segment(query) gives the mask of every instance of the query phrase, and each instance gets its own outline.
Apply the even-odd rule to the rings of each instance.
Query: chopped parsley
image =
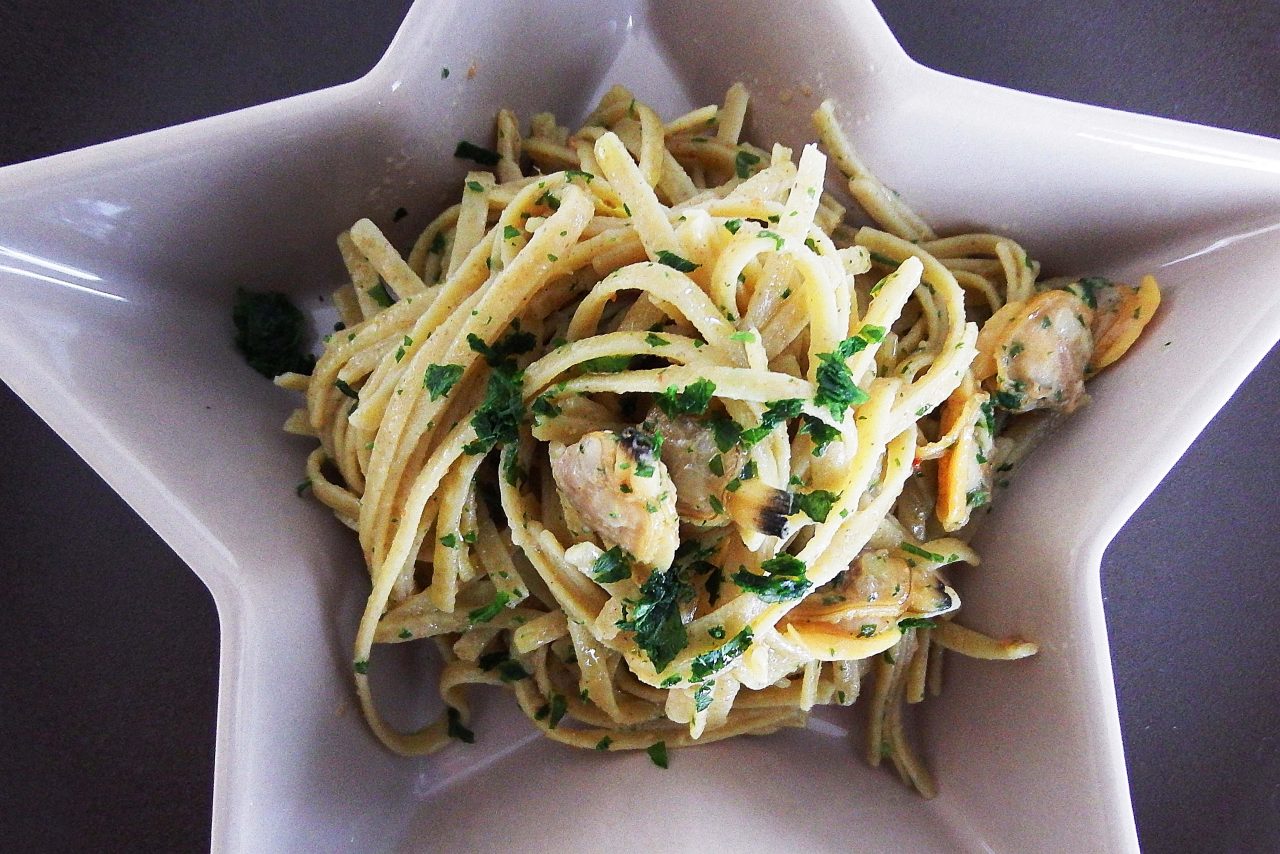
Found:
[[[980,409],[983,415],[983,420],[980,426],[984,426],[990,436],[994,438],[996,432],[994,408],[993,404],[989,401],[980,404]]]
[[[488,604],[472,610],[468,614],[469,621],[474,624],[489,622],[499,615],[511,599],[510,594],[504,591],[498,591],[495,595],[493,600]]]
[[[490,376],[484,399],[471,418],[471,424],[478,438],[465,444],[462,451],[468,454],[484,454],[497,445],[515,441],[518,437],[519,426],[523,416],[522,381],[524,373],[494,369]]]
[[[846,363],[847,359],[874,343],[883,339],[885,332],[883,327],[867,324],[858,333],[840,342],[834,352],[817,354],[822,363],[816,371],[818,389],[814,399],[817,405],[826,406],[836,418],[842,418],[848,408],[865,402],[868,398],[867,394],[857,386]]]
[[[760,157],[757,155],[745,150],[739,150],[735,157],[735,172],[738,178],[745,179],[749,177],[753,172],[752,167],[760,162]]]
[[[447,395],[461,377],[464,369],[462,365],[450,364],[442,365],[430,364],[424,373],[423,387],[429,391],[430,400],[434,401]]]
[[[360,659],[353,662],[353,669],[356,674],[366,675],[368,672],[368,663],[367,659]]]
[[[478,666],[485,671],[491,671],[496,669],[501,679],[505,682],[512,683],[532,676],[520,662],[510,658],[508,652],[503,649],[495,652],[482,655],[477,662]]]
[[[966,493],[966,502],[968,507],[980,507],[986,504],[990,501],[990,495],[988,491],[984,489],[976,489]]]
[[[615,545],[597,557],[591,566],[590,571],[594,580],[600,583],[611,583],[621,581],[631,576],[631,564],[634,559],[632,555],[620,546]]]
[[[472,417],[470,422],[476,433],[476,439],[464,445],[463,449],[466,454],[484,454],[497,445],[515,441],[518,437],[518,429],[524,413],[523,402],[523,372],[516,370],[513,356],[531,349],[537,341],[532,334],[515,328],[492,346],[487,345],[477,336],[472,333],[467,336],[468,343],[473,350],[483,355],[492,369],[488,382],[484,399]]]
[[[465,185],[467,189],[473,192],[480,193],[484,192],[484,188],[481,183],[470,179]]]
[[[858,633],[858,637],[865,638],[869,638],[875,635],[878,627],[874,624],[862,624],[859,629]]]
[[[825,522],[830,512],[832,505],[840,498],[840,494],[824,490],[814,490],[814,491],[796,496],[797,508],[816,522],[821,523]]]
[[[701,680],[721,670],[747,651],[753,641],[753,632],[748,624],[727,643],[694,658],[691,664],[691,673],[694,680]]]
[[[645,341],[652,347],[660,347],[670,345],[669,341],[651,332],[646,335]]]
[[[394,299],[387,289],[386,283],[380,281],[379,284],[367,290],[368,295],[381,307],[386,308],[394,304]]]
[[[942,555],[928,551],[911,543],[904,542],[899,544],[898,548],[908,553],[936,563],[947,563],[946,557]]]
[[[712,457],[708,464],[708,469],[714,474],[719,477],[725,474],[722,454],[719,453]],[[298,493],[301,494],[301,486]],[[309,481],[306,483],[309,485]]]
[[[529,677],[532,675],[517,661],[509,659],[500,663],[497,668],[500,678],[505,682],[515,682]]]
[[[468,744],[475,743],[475,736],[473,731],[468,728],[462,723],[460,712],[455,708],[451,706],[447,708],[447,735]]]
[[[531,412],[540,420],[555,418],[562,413],[561,407],[554,403],[551,398],[552,392],[545,392],[534,400],[530,407]]]
[[[448,548],[457,548],[459,541],[459,539],[456,534],[452,533],[440,538],[440,543]]]
[[[840,430],[827,424],[817,417],[802,413],[801,417],[802,423],[798,433],[808,433],[815,445],[811,453],[815,456],[821,456],[829,444],[840,437]]]
[[[658,263],[672,268],[684,273],[688,273],[698,269],[701,265],[692,262],[675,253],[665,250],[659,250],[657,254]]]
[[[653,764],[660,768],[665,769],[669,768],[667,749],[665,741],[659,741],[650,746],[646,751]]]
[[[503,234],[504,240],[510,240],[517,239],[521,234],[521,230],[511,225],[507,225],[504,227]]]
[[[567,711],[567,701],[564,695],[552,691],[550,699],[549,706],[548,724],[550,729],[555,729]]]
[[[701,712],[705,710],[710,706],[712,699],[711,695],[715,682],[711,680],[700,685],[693,695],[694,703],[696,712]]]
[[[656,398],[655,402],[659,409],[668,416],[673,418],[681,414],[698,415],[703,414],[708,407],[716,388],[715,383],[707,378],[700,378],[678,392],[675,386],[670,386]]]
[[[756,336],[754,332],[749,330],[745,330],[732,333],[729,337],[731,340],[739,342],[752,342],[756,340]]]
[[[709,605],[714,606],[718,602],[720,595],[720,591],[723,580],[723,570],[719,567],[713,566],[707,577],[704,585],[707,595]],[[714,634],[715,629],[711,630],[712,637],[723,637],[724,631],[723,627],[716,627],[720,632],[719,636]]]
[[[348,383],[341,379],[336,379],[334,385],[342,394],[356,401],[358,406],[359,396],[357,391],[351,387]]]
[[[996,392],[994,399],[995,404],[999,407],[1007,410],[1014,411],[1019,410],[1022,406],[1024,402],[1023,396],[1017,392],[1001,391]]]
[[[288,372],[310,374],[314,368],[315,356],[301,352],[306,326],[303,314],[283,293],[256,293],[237,288],[232,311],[232,318],[236,331],[234,344],[252,369],[269,378]]]
[[[463,159],[468,159],[485,166],[492,166],[497,164],[501,156],[496,152],[474,144],[463,139],[456,146],[454,156]]]
[[[582,179],[587,183],[589,183],[596,177],[591,173],[577,169],[569,169],[565,171],[566,179],[571,180],[578,178]]]
[[[401,344],[395,353],[395,360],[397,363],[401,361],[406,353],[406,348],[412,346],[414,340],[408,335],[404,336]]]
[[[610,736],[605,736],[596,743],[595,750],[600,751],[607,751],[612,743],[613,741]]]
[[[741,431],[740,440],[744,447],[749,448],[766,438],[778,424],[784,423],[788,420],[799,417],[803,407],[803,400],[797,399],[785,399],[769,402],[761,417],[761,422],[759,426]]]
[[[520,330],[518,321],[507,334],[490,346],[472,332],[467,335],[468,346],[474,351],[482,355],[490,366],[495,368],[514,369],[512,357],[529,351],[536,345],[536,337],[531,333]]]
[[[933,628],[935,624],[934,620],[928,618],[908,617],[898,621],[898,627],[904,634],[908,629],[923,628]]]
[[[780,251],[783,247],[785,243],[783,236],[771,230],[763,230],[757,235],[761,238],[769,239],[773,241],[775,246],[775,250]]]
[[[743,432],[741,426],[731,417],[722,415],[713,417],[710,422],[716,447],[722,453],[727,452],[737,445]]]
[[[900,265],[900,262],[893,258],[875,251],[869,251],[869,258],[875,263],[885,266],[896,267]]]
[[[584,370],[590,373],[615,373],[625,370],[629,367],[632,357],[629,353],[611,356],[600,356],[583,361],[580,366]]]
[[[1095,276],[1081,278],[1068,289],[1078,296],[1092,309],[1097,309],[1096,293],[1097,289],[1109,287],[1113,284],[1110,280],[1104,277]]]
[[[733,575],[733,581],[743,590],[753,593],[764,601],[774,603],[790,601],[802,597],[813,584],[805,577],[806,567],[802,561],[788,554],[783,554],[762,562],[761,567],[767,574],[762,576],[741,569]]]
[[[644,652],[657,670],[662,671],[687,645],[687,630],[681,619],[679,605],[681,600],[688,597],[692,592],[680,577],[679,571],[674,566],[665,570],[652,572],[640,589],[638,601],[624,600],[624,618],[617,622],[617,627],[634,632],[635,643]]]
[[[743,223],[743,219],[738,218],[727,220],[724,224],[724,228],[732,234],[737,234]]]

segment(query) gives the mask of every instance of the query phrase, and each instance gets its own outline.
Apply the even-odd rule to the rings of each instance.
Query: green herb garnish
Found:
[[[803,401],[799,399],[784,399],[769,402],[761,418],[761,423],[756,427],[741,431],[740,440],[744,447],[749,448],[766,438],[777,425],[800,416],[803,406]]]
[[[904,542],[899,544],[898,548],[903,551],[930,561],[941,564],[946,562],[946,557],[942,555],[928,551],[911,543]]]
[[[841,494],[823,490],[814,490],[814,491],[796,496],[797,508],[816,522],[821,523],[825,522],[830,512],[832,506],[839,498]]]
[[[933,628],[935,624],[934,620],[928,618],[912,617],[907,617],[898,621],[898,627],[904,634],[908,629],[923,628]]]
[[[742,569],[733,575],[733,581],[744,590],[753,593],[764,601],[774,603],[790,601],[802,597],[813,584],[805,578],[806,566],[802,561],[788,554],[783,554],[763,562],[760,567],[768,574],[761,576]]]
[[[564,695],[553,692],[550,698],[548,722],[549,728],[555,729],[567,711],[567,701]]]
[[[634,559],[631,554],[619,546],[615,545],[596,558],[590,569],[593,579],[600,583],[611,583],[621,581],[631,576],[631,565]]]
[[[751,645],[753,641],[753,635],[750,625],[746,626],[727,643],[694,658],[691,664],[691,673],[694,680],[703,680],[708,676],[721,670],[744,653]]]
[[[233,303],[232,318],[236,331],[234,340],[235,346],[254,370],[269,378],[288,372],[310,374],[314,368],[315,356],[301,352],[306,326],[304,315],[283,293],[258,293],[237,289]]]
[[[379,284],[367,290],[368,295],[382,308],[387,308],[394,304],[394,299],[387,289],[385,282],[379,282]]]
[[[659,250],[657,254],[658,263],[672,268],[684,273],[688,273],[698,269],[701,265],[692,262],[675,253],[665,250]]]
[[[640,589],[638,601],[625,600],[624,605],[624,618],[617,623],[617,627],[634,632],[635,643],[647,656],[657,670],[662,671],[687,645],[687,630],[680,616],[679,602],[692,592],[682,580],[677,569],[672,567],[665,570],[652,572]]]
[[[678,392],[675,386],[670,386],[656,398],[655,403],[666,415],[673,418],[682,414],[699,415],[705,412],[709,405],[716,387],[712,380],[700,378]]]
[[[342,394],[358,402],[359,398],[358,391],[352,388],[348,383],[341,379],[336,379],[334,385]]]
[[[485,166],[494,166],[500,161],[500,155],[496,152],[474,144],[463,139],[456,146],[454,156],[458,158],[468,159]]]
[[[455,708],[450,706],[447,710],[447,735],[466,743],[470,744],[475,742],[475,736],[473,731],[468,728],[462,723],[460,712]]]
[[[511,600],[510,594],[504,591],[498,591],[495,595],[493,600],[488,604],[472,610],[468,614],[468,618],[471,623],[476,624],[488,622],[498,616]]]
[[[454,364],[440,365],[431,363],[424,372],[423,387],[429,391],[430,400],[434,401],[447,395],[461,377],[463,373],[463,366]]]
[[[583,361],[580,366],[585,371],[591,373],[615,373],[625,370],[629,367],[632,357],[629,353],[611,356],[601,356]]]

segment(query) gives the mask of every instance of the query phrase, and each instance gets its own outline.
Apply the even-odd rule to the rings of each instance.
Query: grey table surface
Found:
[[[6,441],[0,487],[0,650],[0,846],[10,850],[198,850],[208,848],[219,628],[212,599],[197,579],[144,523],[6,387],[0,385],[0,434]],[[1103,582],[1132,795],[1141,842],[1147,851],[1280,851],[1280,654],[1272,628],[1279,614],[1271,576],[1280,566],[1276,507],[1280,494],[1280,350],[1273,350],[1112,544],[1104,559]],[[379,58],[407,8],[406,0],[281,0],[252,4],[87,0],[0,0],[0,166],[352,80]],[[1280,138],[1280,2],[998,2],[994,0],[881,0],[881,11],[910,54],[930,66],[973,79],[1085,102]],[[1087,840],[1045,840],[1047,849],[1090,850]]]

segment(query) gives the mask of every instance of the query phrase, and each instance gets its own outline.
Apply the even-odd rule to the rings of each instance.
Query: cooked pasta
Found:
[[[674,747],[803,725],[815,705],[852,705],[868,684],[867,757],[892,761],[904,780],[929,797],[936,786],[906,737],[905,708],[940,690],[944,650],[991,660],[1021,658],[1037,651],[1032,642],[994,639],[957,623],[953,567],[980,560],[966,541],[1006,475],[1056,420],[1085,402],[1084,382],[1130,347],[1160,301],[1154,279],[1134,288],[1098,278],[1041,280],[1039,266],[1014,239],[994,234],[939,236],[866,168],[825,102],[813,116],[820,146],[759,148],[741,139],[748,92],[735,83],[724,102],[666,121],[620,86],[608,92],[581,128],[572,133],[549,114],[534,115],[526,137],[514,112],[499,112],[495,151],[463,142],[457,152],[491,168],[466,175],[459,200],[427,227],[405,259],[367,218],[337,238],[352,280],[334,295],[345,327],[330,336],[312,374],[278,380],[306,396],[285,429],[319,438],[305,468],[315,496],[358,534],[372,584],[354,644],[355,683],[368,724],[390,750],[412,755],[471,738],[469,686],[506,685],[535,727],[554,740],[596,750],[650,749],[655,759]],[[399,732],[380,715],[368,682],[374,646],[427,640],[439,649],[444,715],[416,732]],[[826,183],[829,157],[870,224],[858,226]]]

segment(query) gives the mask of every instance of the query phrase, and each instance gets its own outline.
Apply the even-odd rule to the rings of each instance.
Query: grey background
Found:
[[[208,847],[217,671],[218,619],[207,591],[164,544],[9,389],[0,385],[0,435],[4,442],[0,508],[0,839],[7,850],[200,850]],[[1104,588],[1133,798],[1141,840],[1148,851],[1280,850],[1280,658],[1274,638],[1278,533],[1274,515],[1280,474],[1280,351],[1273,351],[1114,542],[1103,561]],[[262,4],[0,0],[0,165],[51,154],[352,79],[371,67],[388,43],[409,3],[282,0]],[[882,11],[910,54],[926,64],[959,75],[1075,100],[1280,137],[1280,4],[1273,2],[1008,3],[883,0]],[[1061,840],[1063,849],[1088,850],[1088,840]]]

